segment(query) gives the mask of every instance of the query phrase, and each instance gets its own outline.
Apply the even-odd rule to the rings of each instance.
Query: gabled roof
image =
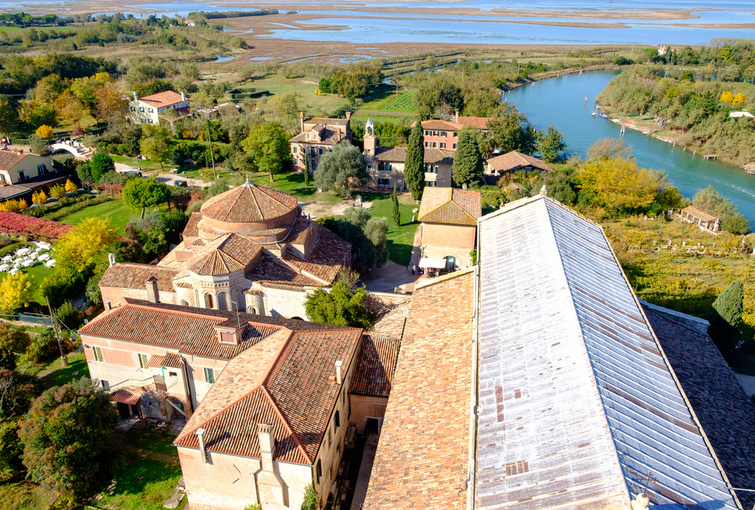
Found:
[[[173,292],[172,279],[179,273],[178,269],[143,264],[127,263],[117,263],[106,270],[99,283],[99,287],[138,289],[144,289],[146,281],[152,277],[157,278],[159,291],[168,292]]]
[[[28,156],[32,154],[20,154],[15,151],[0,150],[0,170],[10,170]]]
[[[692,206],[688,206],[681,211],[699,220],[707,222],[712,222],[717,220],[718,218],[714,216],[700,210]]]
[[[457,225],[477,225],[477,219],[482,216],[481,207],[481,196],[479,191],[437,187],[425,187],[417,220],[428,223],[437,223]]]
[[[345,136],[339,129],[332,129],[323,125],[319,125],[311,129],[297,135],[289,140],[289,143],[306,143],[318,145],[336,145],[347,138]],[[313,140],[307,139],[307,133],[317,132],[319,135],[319,140]]]
[[[326,228],[320,227],[318,231],[318,240],[304,261],[288,251],[283,258],[285,262],[297,268],[305,274],[331,285],[336,279],[340,271],[348,261],[351,250],[351,244]]]
[[[648,484],[647,493],[652,503],[666,509],[705,508],[734,510],[737,506],[703,434],[603,232],[599,226],[549,198],[540,196],[515,202],[479,220],[480,260],[479,363],[479,403],[476,498],[477,508],[516,509],[578,508],[583,506],[629,508],[631,496],[642,493],[649,471],[656,480]]]
[[[373,465],[371,478],[363,508],[373,510],[466,509],[469,458],[470,404],[473,360],[472,343],[474,307],[473,297],[474,275],[472,271],[460,271],[434,280],[431,284],[420,287],[414,292],[390,392],[390,396]]]
[[[331,414],[342,387],[335,380],[335,361],[344,361],[343,371],[348,374],[362,331],[358,329],[294,321],[288,321],[287,325],[229,362],[175,442],[176,446],[199,448],[196,430],[205,429],[205,441],[207,450],[250,457],[260,457],[258,438],[258,424],[271,425],[275,441],[274,459],[312,465],[322,442]]]
[[[377,147],[375,157],[379,161],[393,162],[400,163],[404,163],[406,159],[406,147]],[[435,164],[440,163],[453,164],[454,151],[445,149],[429,148],[424,148],[424,163],[430,163]]]
[[[458,131],[467,126],[476,129],[484,130],[487,129],[487,122],[492,119],[484,117],[469,117],[460,116],[454,117],[453,121],[449,121],[437,119],[433,119],[422,121],[422,125],[423,129],[451,131]]]
[[[210,198],[201,206],[201,213],[205,217],[224,222],[233,223],[249,223],[262,222],[280,217],[289,213],[298,206],[298,200],[293,196],[279,191],[249,183],[246,183],[221,194]]]
[[[539,159],[516,151],[512,151],[489,159],[488,158],[487,163],[491,170],[500,171],[515,171],[529,166],[534,168],[546,171],[552,171],[552,167]]]
[[[139,98],[140,101],[150,104],[152,106],[159,108],[170,106],[185,101],[180,94],[173,91],[166,91]]]

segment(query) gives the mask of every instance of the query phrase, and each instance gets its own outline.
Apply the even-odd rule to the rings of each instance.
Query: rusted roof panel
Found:
[[[481,263],[479,401],[477,507],[531,509],[575,507],[591,502],[605,506],[628,507],[630,496],[643,491],[640,477],[651,472],[657,480],[649,484],[648,493],[653,503],[674,510],[696,504],[701,508],[737,508],[722,475],[686,403],[600,227],[550,199],[538,197],[517,202],[480,220]]]

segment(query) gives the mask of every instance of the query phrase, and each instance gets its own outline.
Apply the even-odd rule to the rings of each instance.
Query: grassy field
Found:
[[[373,202],[369,213],[374,217],[384,217],[388,219],[389,225],[386,248],[389,254],[389,259],[401,265],[408,266],[411,259],[414,237],[419,222],[412,222],[413,210],[419,207],[412,198],[410,194],[399,195],[399,207],[401,214],[401,225],[397,227],[392,220],[393,209],[390,194],[384,193],[361,193],[364,200]]]
[[[412,113],[417,113],[417,108],[414,99],[415,93],[412,91],[400,91],[397,97],[394,88],[387,86],[383,86],[376,93],[370,96],[369,100],[360,106],[360,110],[364,110],[379,111],[389,113],[395,112]]]
[[[67,355],[68,363],[68,367],[62,367],[60,358],[57,357],[46,365],[34,365],[24,361],[23,357],[19,359],[18,370],[28,375],[35,375],[42,380],[45,387],[57,386],[69,383],[76,379],[83,377],[89,377],[89,373],[84,352],[74,352]]]
[[[140,167],[145,171],[160,171],[160,166],[158,163],[147,160],[143,160],[133,157],[117,155],[111,155],[114,162],[123,164],[128,165],[136,169]],[[164,168],[166,169],[173,168],[169,166]]]
[[[108,218],[119,235],[125,236],[125,229],[129,221],[139,217],[139,213],[133,213],[120,199],[107,202],[89,207],[67,216],[63,217],[60,221],[70,225],[77,225],[86,218],[93,217]]]
[[[317,95],[316,91],[318,84],[312,79],[288,79],[281,75],[269,75],[262,79],[256,80],[250,85],[257,92],[267,91],[274,96],[285,93],[293,93],[299,95],[299,107],[308,115],[326,115],[349,105],[348,99],[341,98],[334,94],[327,94]],[[244,88],[239,87],[241,91]]]
[[[160,510],[182,476],[176,448],[171,445],[175,437],[166,432],[154,429],[146,430],[131,429],[122,436],[126,451],[124,455],[126,463],[114,478],[116,484],[112,494],[106,494],[104,498],[92,504],[95,508],[133,510]]]

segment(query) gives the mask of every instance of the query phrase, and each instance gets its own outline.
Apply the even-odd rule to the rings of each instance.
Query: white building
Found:
[[[129,104],[130,114],[130,119],[136,124],[159,124],[159,117],[169,110],[175,111],[176,117],[182,117],[190,114],[190,104],[184,92],[178,93],[171,91],[165,91],[140,98],[137,92],[133,92],[134,98]]]

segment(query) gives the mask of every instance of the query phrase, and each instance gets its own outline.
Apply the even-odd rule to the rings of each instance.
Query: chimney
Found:
[[[350,111],[346,111],[345,114],[347,120],[350,120],[351,114],[351,112]]]
[[[195,432],[199,442],[199,446],[201,453],[201,459],[203,464],[207,464],[207,460],[206,449],[204,440],[203,436],[206,431],[202,427]]]
[[[540,196],[547,196],[547,189],[545,185],[543,185],[540,191]]]
[[[105,311],[110,311],[112,308],[111,302],[109,301],[105,301],[104,305]]]
[[[115,265],[116,263],[115,259],[115,255],[113,253],[109,253],[108,255],[109,267],[111,267]]]
[[[134,100],[137,101],[138,101],[139,97],[137,92],[135,91],[133,91]]]
[[[454,122],[458,124],[459,111],[455,109]]]
[[[159,296],[158,281],[155,276],[150,276],[150,278],[146,280],[145,285],[146,283],[147,300],[153,303],[160,303]]]
[[[184,91],[182,91],[181,94],[181,99],[182,101],[186,101],[186,96]]]
[[[300,132],[303,133],[304,131],[304,115],[302,111],[300,111]]]
[[[336,374],[336,381],[338,385],[341,385],[343,381],[342,378],[342,369],[343,361],[340,360],[335,362]]]
[[[273,462],[274,440],[270,424],[258,423],[258,437],[260,448],[260,453],[262,464],[262,470],[273,472]]]

